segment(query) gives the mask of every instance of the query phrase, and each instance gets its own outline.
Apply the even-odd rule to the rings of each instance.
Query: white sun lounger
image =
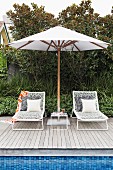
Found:
[[[12,125],[12,129],[15,130],[42,130],[44,129],[43,122],[43,117],[45,110],[45,92],[28,92],[28,96],[24,98],[23,99],[23,103],[20,105],[23,105],[18,112],[16,112],[14,116],[13,115],[12,120],[14,120]],[[39,122],[40,120],[42,127],[40,128],[30,128],[32,129],[28,128],[30,129],[24,128],[16,128],[14,127],[17,121],[18,122],[26,122],[24,121],[31,122],[29,121]],[[27,99],[34,101],[33,100],[37,101],[35,100],[40,100],[40,106],[36,105],[34,106],[36,107],[40,107],[39,111],[37,110],[36,112],[35,110],[31,111],[27,111],[27,105],[26,107],[27,101]]]
[[[108,130],[108,122],[107,124],[108,117],[102,113],[99,109],[99,107],[97,93],[96,91],[73,91],[73,107],[72,112],[76,115],[77,121],[77,130]],[[90,129],[79,128],[79,124],[80,120],[82,122],[103,122],[101,121],[105,122],[106,126],[106,128]],[[83,106],[84,103],[82,102],[87,101],[85,102],[90,104],[89,105]],[[94,107],[94,102],[95,104],[95,109]],[[90,108],[85,108],[86,106]],[[88,109],[90,110],[92,111],[88,111]],[[84,111],[85,109],[87,111]],[[94,108],[95,110],[93,111]],[[84,106],[84,110],[83,109]]]

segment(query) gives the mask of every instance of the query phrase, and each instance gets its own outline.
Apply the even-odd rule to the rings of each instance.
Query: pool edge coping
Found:
[[[3,149],[5,148],[0,148],[0,156],[113,156],[113,148],[105,149],[101,148],[97,149],[43,149],[45,148],[39,149],[35,149],[33,148],[29,149],[29,148],[24,149],[18,148],[20,149],[7,148]]]

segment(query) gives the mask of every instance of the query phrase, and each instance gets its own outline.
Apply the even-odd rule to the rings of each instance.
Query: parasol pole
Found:
[[[58,48],[58,69],[57,82],[58,83],[57,86],[57,111],[60,112],[60,53],[61,49],[59,48]]]

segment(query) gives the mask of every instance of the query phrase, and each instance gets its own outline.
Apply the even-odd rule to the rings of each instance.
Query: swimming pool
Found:
[[[74,156],[0,156],[0,170],[113,170],[113,156]]]

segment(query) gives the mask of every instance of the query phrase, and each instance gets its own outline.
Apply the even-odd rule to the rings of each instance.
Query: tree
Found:
[[[28,36],[45,30],[53,26],[57,25],[57,20],[55,19],[53,14],[45,12],[44,8],[43,6],[39,7],[38,6],[37,4],[31,3],[32,8],[31,8],[27,5],[23,3],[22,5],[16,4],[13,5],[14,9],[14,11],[11,10],[7,12],[7,14],[10,20],[13,22],[13,26],[10,27],[10,29],[12,33],[14,39],[17,40]]]
[[[111,42],[113,39],[113,29],[112,25],[113,25],[111,22],[113,22],[113,15],[106,16],[105,18],[100,16],[99,14],[94,12],[94,10],[91,6],[91,0],[84,1],[84,0],[78,5],[74,4],[72,6],[68,7],[60,13],[58,19],[59,23],[68,28],[93,37],[107,42]],[[69,57],[72,58],[67,62],[70,62],[70,66],[69,70],[73,70],[74,74],[78,74],[73,76],[73,78],[76,82],[73,84],[77,84],[78,81],[82,86],[86,85],[87,81],[102,74],[102,72],[113,70],[113,64],[111,59],[112,55],[113,46],[110,47],[106,50],[91,51],[78,53],[71,53]],[[75,59],[73,61],[73,55]]]
[[[7,73],[7,62],[6,58],[4,54],[4,50],[3,45],[0,45],[0,78],[3,77],[5,77]]]
[[[74,4],[62,11],[59,15],[57,19],[52,14],[45,12],[43,6],[39,7],[36,4],[32,3],[32,8],[24,4],[20,5],[16,4],[13,5],[14,11],[10,10],[7,14],[12,21],[14,25],[10,28],[12,32],[13,36],[15,40],[46,30],[51,27],[55,26],[59,24],[65,27],[79,32],[111,43],[112,45],[113,30],[111,22],[113,22],[113,14],[105,17],[101,17],[97,12],[96,14],[91,6],[91,0],[82,0],[79,5]],[[109,50],[104,50],[81,52],[65,52],[61,53],[61,92],[69,92],[76,89],[84,89],[88,87],[90,81],[92,85],[92,79],[96,79],[94,81],[105,72],[109,72],[113,71],[113,65],[111,61],[112,56],[113,52],[113,45],[107,49]],[[51,88],[55,89],[56,85],[57,65],[57,59],[55,56],[55,52],[51,52],[47,53],[48,52],[28,51],[20,51],[15,53],[15,56],[11,54],[13,56],[11,61],[9,60],[11,62],[13,61],[18,64],[22,73],[28,75],[31,79],[31,80],[35,82],[40,81],[47,86],[49,83],[48,90],[49,92],[50,90],[51,83],[53,85]],[[9,51],[7,54],[11,52]]]
[[[43,6],[39,7],[35,4],[33,3],[31,4],[32,8],[31,8],[23,3],[22,5],[16,4],[13,5],[14,9],[14,11],[10,10],[7,14],[10,19],[13,23],[13,26],[10,27],[10,29],[12,33],[14,39],[17,40],[36,33],[43,31],[49,28],[57,25],[58,23],[57,19],[55,19],[53,14],[45,12],[44,8]],[[43,78],[43,79],[47,79],[52,76],[50,74],[52,73],[51,68],[54,65],[51,65],[51,60],[54,64],[55,62],[49,58],[51,57],[52,59],[52,54],[50,53],[35,51],[31,51],[21,50],[16,52],[14,56],[14,51],[7,50],[7,55],[11,56],[13,57],[8,57],[8,61],[10,62],[14,62],[13,61],[19,65],[21,73],[22,73],[30,77],[32,80],[36,82]],[[49,65],[51,73],[48,74],[48,65]],[[46,67],[46,72],[44,71],[45,69]]]
[[[100,14],[94,13],[94,9],[91,6],[91,1],[89,0],[85,1],[80,1],[82,2],[78,5],[74,4],[72,6],[68,7],[60,13],[58,19],[60,24],[61,23],[64,27],[75,30],[81,33],[91,36],[96,37],[95,34],[96,32],[95,31],[99,15]]]

